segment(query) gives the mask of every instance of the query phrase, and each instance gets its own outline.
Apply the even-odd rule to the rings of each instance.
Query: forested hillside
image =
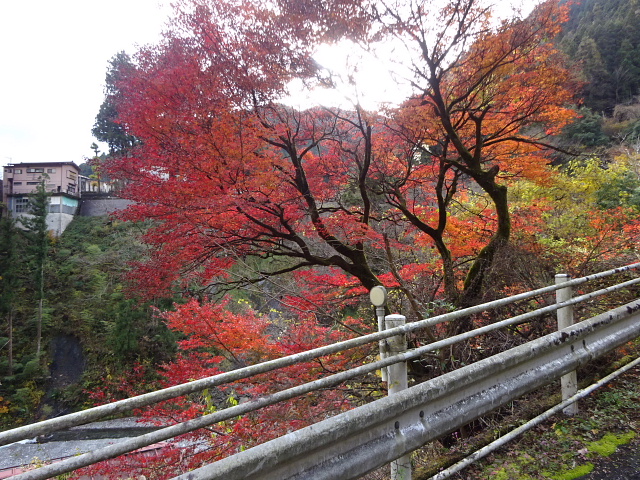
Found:
[[[559,47],[566,54],[579,73],[577,79],[581,86],[577,89],[576,108],[580,117],[564,129],[558,143],[573,151],[599,158],[604,164],[622,156],[634,158],[640,151],[640,43],[637,33],[640,27],[640,6],[636,0],[586,0],[578,2],[567,2],[571,5],[569,18],[556,40]],[[637,175],[630,173],[626,180],[625,195],[637,196],[633,186]],[[555,160],[568,161],[570,156],[559,154]]]
[[[138,239],[145,226],[112,221],[104,217],[77,217],[60,238],[48,237],[43,273],[44,279],[43,345],[41,355],[37,350],[37,290],[34,283],[39,266],[27,233],[12,226],[7,218],[2,219],[2,231],[0,235],[0,259],[2,263],[2,316],[11,320],[11,330],[5,329],[0,339],[3,354],[0,358],[1,386],[0,421],[5,425],[28,419],[47,417],[82,406],[88,400],[83,390],[121,373],[137,362],[161,362],[170,358],[174,349],[174,340],[163,323],[153,317],[149,304],[141,304],[128,293],[123,273],[129,269],[128,263],[143,256],[146,249]]]
[[[632,102],[638,96],[640,87],[640,39],[638,35],[640,28],[640,6],[636,0],[582,0],[578,2],[572,2],[570,17],[559,39],[561,48],[582,67],[583,79],[586,83],[582,91],[585,106],[599,113],[604,113],[610,116],[617,105]]]
[[[404,313],[410,321],[547,285],[558,272],[578,276],[637,261],[640,236],[640,62],[638,39],[640,17],[636,0],[587,0],[567,8],[566,2],[544,1],[528,16],[494,24],[481,1],[425,2],[429,17],[422,9],[382,7],[374,2],[326,1],[322,11],[313,0],[277,1],[277,10],[259,1],[189,0],[180,2],[163,40],[131,54],[119,53],[109,62],[104,104],[97,116],[94,136],[110,145],[110,153],[94,160],[94,167],[136,204],[112,218],[77,218],[61,237],[45,244],[42,355],[37,354],[37,265],[28,234],[2,220],[0,311],[7,322],[2,337],[0,418],[7,424],[186,381],[300,351],[377,329],[367,292],[381,284],[389,290],[389,310]],[[341,411],[385,394],[386,386],[373,375],[294,403],[225,422],[215,434],[193,434],[209,448],[164,452],[158,478],[173,475],[309,423],[331,411]],[[340,88],[356,88],[347,105],[294,107],[285,102],[292,89],[335,88],[340,79],[320,67],[312,55],[320,43],[345,41],[353,48],[373,48],[384,42],[408,46],[399,58],[414,90],[402,104],[368,111],[358,101],[355,68]],[[365,349],[262,379],[261,384],[237,384],[225,390],[204,392],[145,413],[155,419],[185,419],[352,365],[376,353]],[[549,331],[555,327],[548,323],[481,340],[471,348],[444,350],[412,365],[412,381],[418,382]],[[421,345],[495,321],[501,312],[463,319],[410,338],[413,345]],[[78,345],[82,375],[59,382],[59,349]],[[133,465],[132,477],[150,466]]]

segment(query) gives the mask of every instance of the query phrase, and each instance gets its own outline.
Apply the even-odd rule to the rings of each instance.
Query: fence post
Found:
[[[561,383],[562,399],[565,400],[576,394],[578,389],[577,376],[577,372],[574,370],[561,377]],[[568,327],[574,324],[573,306],[566,306],[557,310],[557,318],[558,330]],[[570,300],[573,294],[571,286],[560,289],[556,291],[556,302],[558,303]],[[575,402],[562,410],[565,415],[574,415],[578,413],[578,404]],[[555,280],[557,286],[570,280],[570,276],[566,274],[556,274]]]
[[[387,377],[388,394],[392,395],[404,389],[408,388],[407,366],[406,362],[400,362],[387,367]],[[399,458],[391,463],[391,480],[411,480],[412,473],[411,460],[411,455],[407,454]],[[397,353],[401,353],[407,351],[407,343],[406,334],[402,334],[387,339],[387,354],[391,356]],[[389,315],[385,317],[385,325],[386,329],[392,328],[405,325],[406,321],[405,315]]]
[[[376,308],[376,314],[378,322],[378,329],[381,333],[385,328],[385,307],[387,300],[387,292],[384,286],[375,286],[370,291],[370,298],[371,302]],[[385,340],[379,340],[379,352],[381,361],[386,355],[386,344]],[[385,383],[387,380],[387,371],[386,367],[381,367],[381,378]]]

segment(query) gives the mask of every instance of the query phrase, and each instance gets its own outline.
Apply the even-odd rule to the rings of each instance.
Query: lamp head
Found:
[[[370,294],[370,299],[372,304],[377,307],[385,306],[387,299],[387,292],[384,286],[376,286],[371,289]]]

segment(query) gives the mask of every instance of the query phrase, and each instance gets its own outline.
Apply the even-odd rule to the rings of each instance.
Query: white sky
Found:
[[[9,163],[49,161],[72,161],[79,164],[94,155],[89,146],[96,141],[91,134],[96,115],[104,98],[103,87],[109,60],[118,52],[123,50],[131,54],[137,50],[136,46],[156,42],[171,11],[170,0],[0,0],[0,167]],[[360,71],[361,75],[377,84],[373,95],[377,97],[384,82],[378,71]],[[318,60],[336,69],[334,61],[345,62],[344,57],[331,52],[320,52]],[[518,0],[494,0],[501,9]],[[382,95],[392,101],[397,98],[388,89],[382,89]],[[531,0],[521,0],[526,4],[536,3]]]
[[[161,7],[162,0],[1,0],[0,6],[0,166],[11,163],[47,161],[72,161],[79,164],[93,155],[90,146],[95,140],[90,133],[104,96],[103,87],[109,59],[119,51],[134,53],[136,45],[156,42],[170,11],[170,7]]]

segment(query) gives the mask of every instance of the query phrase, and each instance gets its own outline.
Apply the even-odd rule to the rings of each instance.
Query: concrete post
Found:
[[[406,362],[400,362],[387,367],[387,371],[388,377],[387,381],[388,389],[388,394],[391,395],[408,388],[407,366]],[[412,474],[411,459],[411,455],[407,454],[399,458],[391,463],[391,480],[411,480]],[[407,351],[407,342],[406,335],[402,334],[387,339],[387,351],[389,356]],[[388,315],[385,319],[385,326],[387,330],[396,327],[405,325],[406,321],[406,317],[401,315]]]
[[[563,401],[571,397],[578,392],[577,372],[575,370],[561,377],[561,388]],[[573,306],[566,306],[557,310],[557,322],[559,330],[572,326],[574,322]],[[556,302],[558,303],[570,300],[573,294],[571,286],[560,289],[556,291]],[[564,415],[574,415],[578,413],[578,405],[577,402],[570,405],[563,410]],[[559,274],[554,277],[557,286],[570,280],[570,276],[566,274]]]

